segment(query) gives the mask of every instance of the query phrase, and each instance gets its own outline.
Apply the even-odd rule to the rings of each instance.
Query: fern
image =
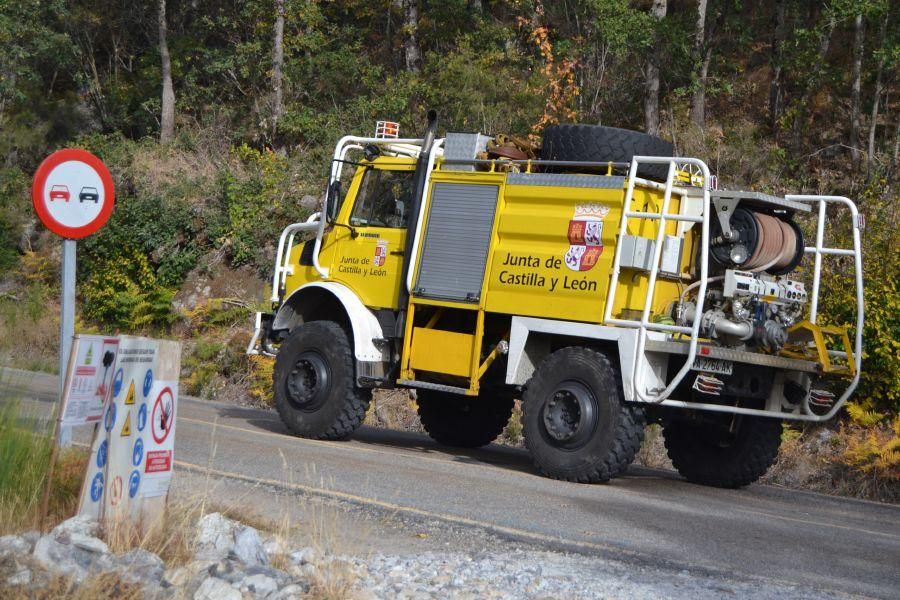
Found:
[[[849,402],[846,405],[847,412],[854,423],[867,428],[872,427],[883,421],[885,415],[876,411],[872,408],[871,403],[867,401]]]

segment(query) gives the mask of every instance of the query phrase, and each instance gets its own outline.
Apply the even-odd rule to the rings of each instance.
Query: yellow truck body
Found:
[[[285,228],[279,241],[272,287],[273,314],[259,313],[249,352],[276,355],[275,399],[283,421],[298,435],[329,439],[348,436],[361,423],[373,388],[415,388],[420,417],[428,434],[443,443],[473,448],[491,442],[507,423],[515,398],[522,398],[525,441],[542,473],[574,481],[603,481],[623,472],[639,447],[647,419],[661,423],[679,470],[694,482],[730,487],[755,481],[775,458],[780,432],[773,420],[823,421],[834,416],[859,383],[863,317],[859,214],[850,199],[830,196],[785,196],[715,189],[703,160],[665,156],[668,146],[656,138],[613,128],[558,125],[550,140],[574,149],[574,158],[553,159],[546,132],[542,159],[485,156],[486,136],[455,133],[435,142],[432,128],[424,140],[344,137],[336,148],[322,213]],[[835,255],[853,257],[857,302],[856,328],[817,325],[822,262]],[[831,204],[853,220],[853,248],[831,248],[825,244],[826,210]],[[594,147],[624,157],[626,161],[577,160]],[[814,216],[814,241],[806,240],[794,216]],[[811,295],[794,272],[812,278]],[[654,150],[656,155],[639,156],[636,147]],[[363,158],[348,160],[350,152],[362,152]],[[315,235],[298,244],[304,231]]]

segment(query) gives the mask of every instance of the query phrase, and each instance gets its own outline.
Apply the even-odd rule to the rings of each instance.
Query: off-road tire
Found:
[[[551,478],[583,483],[603,482],[624,474],[640,448],[644,435],[646,416],[642,408],[625,403],[618,369],[605,353],[583,347],[568,347],[556,351],[541,363],[527,384],[523,398],[523,412],[522,421],[525,443],[539,471]],[[592,426],[587,419],[576,427],[576,434],[584,438],[577,443],[555,439],[548,428],[545,412],[560,391],[572,385],[573,382],[590,393],[586,402],[593,400],[597,418]]]
[[[336,323],[329,321],[312,321],[295,328],[281,345],[277,353],[274,370],[274,397],[277,410],[286,427],[296,435],[307,438],[336,440],[348,437],[362,424],[371,398],[371,391],[355,387],[353,353],[347,333]],[[298,388],[291,382],[302,378],[304,369],[313,372],[324,364],[325,383],[316,391],[315,382],[321,383],[323,378],[316,375],[306,378],[314,380],[310,387],[315,393],[312,400],[302,401],[293,390]],[[310,368],[309,362],[316,363]]]
[[[544,129],[540,159],[545,160],[607,162],[630,162],[635,155],[644,156],[672,156],[675,148],[671,143],[654,136],[630,130],[594,125],[574,124],[551,125]],[[665,181],[668,173],[668,165],[641,164],[638,168],[638,174],[648,179]]]
[[[781,421],[777,419],[744,415],[739,417],[737,432],[727,445],[711,439],[715,432],[709,424],[697,423],[681,419],[663,425],[663,436],[668,455],[677,471],[689,481],[694,483],[721,488],[736,488],[745,486],[758,480],[775,463],[781,441],[782,428]]]
[[[460,448],[475,448],[487,445],[496,439],[508,424],[515,400],[509,395],[483,393],[476,397],[423,389],[416,389],[418,414],[423,427],[432,439],[443,445]]]

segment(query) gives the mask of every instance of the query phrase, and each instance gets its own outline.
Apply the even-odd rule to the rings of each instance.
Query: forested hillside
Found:
[[[673,141],[678,154],[703,157],[724,185],[777,193],[832,193],[856,198],[868,221],[864,232],[867,314],[865,376],[856,402],[819,466],[874,475],[852,493],[878,495],[884,481],[900,482],[900,286],[897,187],[900,139],[900,8],[888,0],[645,0],[248,0],[240,3],[217,0],[0,0],[0,354],[4,364],[52,370],[55,357],[59,242],[35,222],[30,206],[30,177],[43,157],[62,146],[86,147],[108,163],[117,187],[117,207],[107,229],[79,244],[79,329],[175,335],[189,341],[185,386],[194,394],[265,394],[267,364],[248,363],[242,353],[251,311],[261,304],[279,231],[286,224],[306,216],[323,190],[329,154],[341,135],[371,133],[377,118],[398,120],[404,134],[421,133],[427,108],[439,110],[442,129],[528,135],[538,144],[544,125],[561,122],[594,123],[643,130]],[[824,302],[828,318],[844,323],[854,305],[847,262],[830,261]],[[808,438],[792,434],[798,446]]]

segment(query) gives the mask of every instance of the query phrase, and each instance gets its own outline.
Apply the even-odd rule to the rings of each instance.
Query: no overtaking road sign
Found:
[[[78,149],[63,149],[52,154],[41,163],[35,175],[32,188],[32,198],[35,211],[42,222],[49,230],[66,239],[80,239],[95,233],[108,221],[113,209],[115,195],[112,179],[108,170],[101,160],[89,152]]]

